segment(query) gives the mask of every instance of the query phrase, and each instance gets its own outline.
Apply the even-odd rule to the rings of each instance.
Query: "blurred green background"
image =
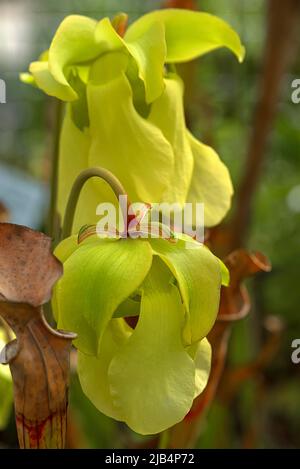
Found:
[[[263,325],[265,319],[271,315],[280,318],[284,325],[280,337],[280,346],[266,367],[259,374],[242,383],[236,395],[227,403],[216,399],[202,426],[198,446],[210,448],[269,447],[300,447],[300,366],[291,362],[291,341],[300,337],[300,296],[299,291],[300,247],[300,106],[291,102],[291,83],[294,78],[300,77],[300,43],[291,45],[293,56],[281,79],[280,93],[276,105],[276,114],[272,123],[263,157],[261,178],[255,188],[248,236],[244,243],[247,248],[261,251],[271,259],[273,270],[268,274],[263,274],[248,282],[252,298],[252,310],[248,317],[234,326],[227,363],[228,368],[244,365],[254,360],[266,341]],[[51,161],[51,136],[53,125],[53,102],[38,90],[22,84],[17,76],[47,47],[60,21],[71,12],[99,18],[106,15],[111,17],[120,11],[128,13],[131,21],[143,13],[162,6],[163,2],[158,0],[21,0],[0,0],[0,78],[5,80],[7,87],[7,103],[0,105],[0,199],[10,210],[12,221],[43,229],[46,221]],[[258,97],[258,85],[262,72],[268,15],[267,0],[202,0],[194,3],[202,10],[218,15],[229,22],[239,33],[247,51],[245,62],[241,66],[226,50],[219,50],[198,60],[192,70],[193,80],[188,82],[186,89],[188,123],[199,138],[213,146],[230,169],[235,187],[238,187],[244,171]],[[69,446],[99,448],[129,447],[144,443],[145,439],[133,434],[123,426],[101,415],[82,394],[76,376],[72,377]],[[0,431],[0,447],[15,447],[17,443],[12,412],[7,426]]]

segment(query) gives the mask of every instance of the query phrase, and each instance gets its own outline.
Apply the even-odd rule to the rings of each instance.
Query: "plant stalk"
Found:
[[[121,183],[110,171],[103,168],[93,167],[94,168],[89,168],[81,172],[75,181],[71,190],[68,201],[65,213],[64,221],[62,231],[62,240],[70,236],[72,232],[73,223],[76,209],[79,197],[82,189],[85,183],[90,179],[94,177],[97,177],[107,182],[110,186],[118,200],[120,196],[127,196],[127,195]],[[127,210],[127,206],[125,214],[125,207],[122,207],[123,213],[123,219],[126,220]]]

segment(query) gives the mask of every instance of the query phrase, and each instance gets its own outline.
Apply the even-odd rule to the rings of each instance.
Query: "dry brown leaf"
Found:
[[[20,448],[63,448],[65,443],[67,404],[68,400],[69,360],[72,339],[77,337],[71,333],[53,330],[46,322],[43,315],[42,305],[50,300],[52,287],[62,274],[62,265],[51,253],[51,239],[43,234],[21,226],[6,223],[0,225],[0,315],[15,332],[17,339],[10,342],[2,351],[0,357],[1,362],[9,364],[13,376],[16,419]]]

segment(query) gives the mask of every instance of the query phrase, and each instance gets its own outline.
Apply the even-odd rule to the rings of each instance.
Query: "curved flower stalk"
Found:
[[[228,47],[241,62],[245,51],[237,35],[228,24],[216,17],[205,13],[170,9],[149,13],[132,24],[123,37],[119,35],[108,18],[98,21],[82,16],[68,16],[60,25],[47,52],[43,54],[38,62],[30,63],[30,74],[23,74],[22,79],[37,86],[49,95],[56,97],[67,103],[60,144],[58,198],[58,211],[63,218],[65,212],[67,196],[76,177],[82,170],[94,166],[101,166],[113,172],[127,189],[131,201],[166,202],[177,203],[181,206],[186,202],[204,202],[206,226],[212,226],[220,222],[229,208],[232,194],[232,185],[227,169],[213,150],[199,142],[188,133],[185,122],[183,104],[183,83],[175,71],[174,64],[191,60],[220,47]],[[110,190],[100,181],[89,181],[84,190],[78,208],[74,225],[74,232],[78,231],[82,225],[96,222],[96,206],[102,202],[114,201]]]
[[[156,434],[182,420],[189,411],[194,400],[206,386],[210,370],[211,349],[206,337],[215,322],[218,310],[221,284],[228,282],[227,269],[206,247],[187,236],[175,233],[169,238],[99,238],[91,227],[81,230],[78,237],[74,235],[63,240],[56,249],[55,254],[64,264],[64,275],[56,285],[53,300],[53,309],[60,328],[71,329],[79,334],[74,343],[78,349],[78,372],[83,391],[100,411],[115,419],[126,422],[134,431],[143,434]],[[126,319],[131,316],[136,316],[136,327],[132,329]],[[186,243],[192,243],[193,249],[187,249]]]

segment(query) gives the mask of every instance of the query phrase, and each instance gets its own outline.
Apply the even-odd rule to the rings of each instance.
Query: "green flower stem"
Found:
[[[170,434],[169,430],[164,430],[166,431],[161,432],[159,436],[158,447],[158,449],[167,449],[169,446],[170,438]]]
[[[68,237],[71,235],[72,231],[73,222],[77,204],[81,191],[84,185],[90,178],[97,177],[107,182],[115,194],[118,199],[120,195],[127,196],[127,195],[122,185],[118,179],[109,171],[103,168],[93,167],[95,168],[89,168],[81,172],[78,176],[74,183],[71,191],[69,197],[65,213],[64,221],[62,231],[62,240]],[[122,207],[123,213],[123,219],[126,220],[125,208]]]

